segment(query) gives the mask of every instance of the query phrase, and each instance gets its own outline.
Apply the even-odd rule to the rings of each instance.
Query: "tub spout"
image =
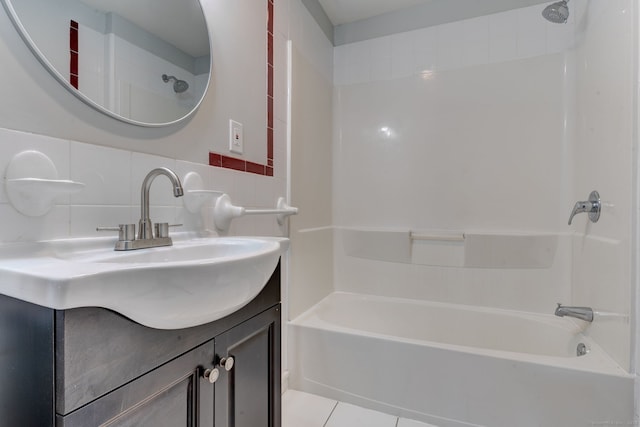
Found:
[[[567,316],[577,318],[589,322],[593,322],[594,316],[592,308],[588,307],[577,307],[563,306],[559,302],[555,311],[555,315],[561,317]]]

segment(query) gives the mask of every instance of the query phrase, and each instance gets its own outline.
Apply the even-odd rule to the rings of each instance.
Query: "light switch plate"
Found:
[[[230,119],[229,124],[229,151],[234,153],[241,154],[243,153],[243,125],[240,123]]]

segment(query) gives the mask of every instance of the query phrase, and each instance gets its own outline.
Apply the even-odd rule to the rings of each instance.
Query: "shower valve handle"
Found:
[[[579,213],[588,213],[589,220],[594,223],[598,221],[600,216],[601,210],[601,203],[599,193],[596,191],[591,191],[588,201],[580,201],[576,202],[572,211],[569,219],[568,224],[571,225],[574,216]]]

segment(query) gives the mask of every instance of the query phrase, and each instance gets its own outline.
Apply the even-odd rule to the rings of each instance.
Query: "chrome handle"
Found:
[[[219,362],[219,366],[225,369],[225,371],[229,371],[234,368],[235,361],[233,357],[230,356],[225,358],[221,358]]]
[[[220,371],[216,368],[212,368],[214,369],[206,369],[203,374],[203,377],[208,380],[211,384],[215,383],[218,379],[220,374]]]
[[[598,221],[600,216],[601,210],[601,203],[599,193],[596,191],[592,191],[589,196],[589,201],[580,201],[576,202],[572,211],[569,219],[568,224],[571,225],[573,217],[577,214],[582,213],[588,213],[589,220],[594,223]]]
[[[135,240],[135,224],[120,224],[116,227],[97,227],[95,231],[119,231],[119,241],[131,241]]]
[[[163,238],[168,237],[169,233],[168,234],[168,229],[171,227],[178,227],[184,225],[182,224],[169,224],[165,222],[166,223],[155,223],[154,226],[154,237],[159,238]]]

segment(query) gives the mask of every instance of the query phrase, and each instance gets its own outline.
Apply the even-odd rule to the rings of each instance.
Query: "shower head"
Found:
[[[175,76],[167,76],[167,74],[163,74],[162,76],[162,80],[166,83],[170,81],[170,80],[174,80],[173,88],[174,92],[178,93],[182,93],[186,91],[189,87],[189,85],[186,81],[177,79]]]
[[[569,16],[569,11],[567,3],[570,0],[564,0],[552,4],[548,6],[543,10],[542,15],[544,18],[553,23],[566,23]]]

